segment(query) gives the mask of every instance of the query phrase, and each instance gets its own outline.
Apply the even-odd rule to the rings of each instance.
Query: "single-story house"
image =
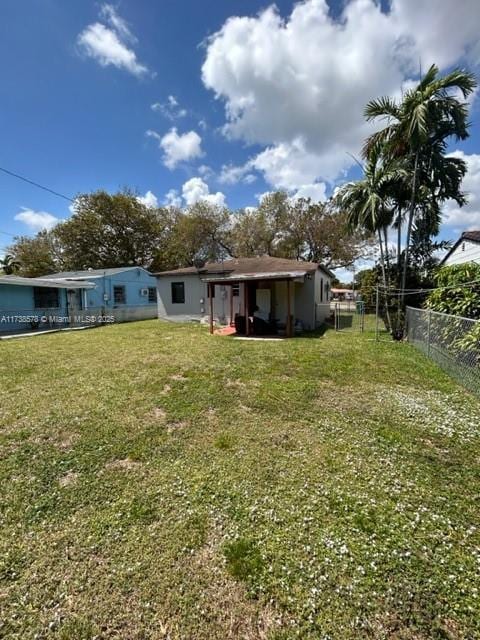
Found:
[[[331,293],[332,300],[345,301],[351,301],[355,300],[359,293],[352,289],[332,288]]]
[[[316,263],[263,256],[263,257],[231,259],[216,263],[207,263],[201,267],[189,267],[157,273],[158,309],[159,318],[180,321],[209,319],[211,333],[214,324],[235,325],[238,333],[278,333],[291,336],[294,331],[314,329],[324,322],[329,312],[330,285],[333,275],[329,270]]]
[[[71,282],[49,278],[26,278],[13,275],[0,276],[0,333],[12,333],[69,326],[75,322],[74,316],[78,307],[78,303],[87,293],[95,287],[94,283],[89,281]]]
[[[456,264],[463,264],[469,262],[473,262],[480,263],[480,230],[473,230],[464,232],[442,259],[440,264],[443,266],[448,266]]]
[[[78,282],[88,281],[94,283],[95,287],[84,292],[83,300],[79,301],[81,310],[95,311],[104,314],[114,314],[118,321],[153,318],[157,316],[157,301],[156,278],[144,268],[136,266],[102,269],[91,269],[80,271],[61,272],[44,276],[44,278],[72,282]]]
[[[38,316],[50,318],[48,322],[42,321],[38,328],[48,328],[130,321],[157,317],[157,301],[156,278],[146,270],[140,267],[125,267],[55,273],[36,278],[20,278],[16,276],[0,276],[0,319],[15,316],[29,317]],[[22,331],[37,328],[37,321],[13,322],[0,322],[0,332]]]

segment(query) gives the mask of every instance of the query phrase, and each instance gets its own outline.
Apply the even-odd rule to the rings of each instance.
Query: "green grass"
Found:
[[[276,342],[248,342],[209,336],[205,328],[151,321],[0,343],[0,638],[73,640],[108,639],[219,639],[374,639],[480,638],[479,440],[480,404],[409,345],[374,341],[371,334],[341,333]]]

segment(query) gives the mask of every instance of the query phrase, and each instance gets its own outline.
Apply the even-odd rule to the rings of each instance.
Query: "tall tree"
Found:
[[[52,233],[62,247],[62,259],[66,269],[102,268],[132,265],[150,267],[158,250],[158,240],[162,233],[162,219],[157,210],[146,206],[139,201],[135,193],[127,190],[114,194],[110,194],[104,191],[80,195],[76,198],[72,217],[56,226]]]
[[[345,185],[336,197],[348,213],[348,223],[351,229],[362,229],[377,234],[383,283],[387,304],[387,321],[390,329],[391,325],[388,307],[388,297],[389,281],[387,277],[388,268],[388,229],[394,221],[394,209],[389,203],[393,186],[399,183],[403,178],[403,168],[395,162],[388,164],[384,162],[381,154],[382,150],[380,144],[371,147],[364,170],[364,176],[361,180]]]
[[[401,288],[405,289],[412,229],[419,205],[427,192],[430,204],[443,202],[447,199],[455,199],[461,205],[465,202],[459,188],[466,168],[460,159],[446,157],[448,138],[462,140],[468,137],[468,105],[455,96],[460,93],[465,101],[476,87],[476,80],[472,74],[458,69],[440,78],[437,65],[432,65],[416,87],[406,92],[399,103],[388,97],[373,100],[366,105],[365,114],[367,120],[387,119],[387,126],[368,137],[364,147],[364,156],[368,158],[373,148],[381,147],[386,158],[402,159],[410,177],[410,193],[407,217],[406,241]]]
[[[25,277],[37,277],[53,273],[62,268],[61,255],[61,250],[52,232],[43,230],[39,232],[36,236],[32,238],[27,236],[16,237],[14,242],[8,249],[9,253],[13,256],[15,261],[18,265],[18,274]]]

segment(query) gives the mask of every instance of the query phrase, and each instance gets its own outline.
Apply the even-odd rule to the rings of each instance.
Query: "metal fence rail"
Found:
[[[468,389],[480,396],[480,321],[436,312],[426,309],[418,309],[407,306],[407,336],[410,343],[434,361],[445,371]]]

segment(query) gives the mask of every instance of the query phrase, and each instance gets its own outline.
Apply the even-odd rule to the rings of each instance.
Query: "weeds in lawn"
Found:
[[[407,344],[369,342],[369,336],[328,333],[320,340],[308,337],[274,343],[237,341],[208,335],[206,328],[147,322],[42,337],[1,344],[0,435],[0,636],[14,640],[110,640],[183,639],[354,640],[451,638],[467,640],[480,637],[479,434],[480,404]],[[119,365],[109,366],[113,352]]]

